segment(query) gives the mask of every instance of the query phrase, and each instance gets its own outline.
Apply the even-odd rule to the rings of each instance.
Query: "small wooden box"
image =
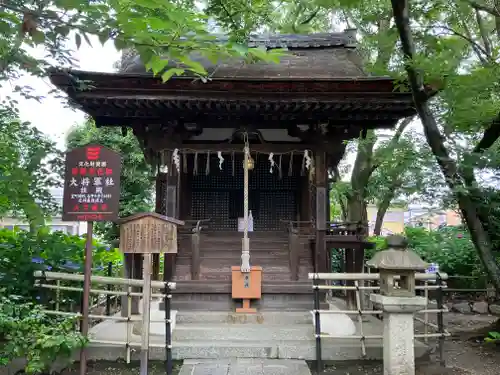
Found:
[[[124,253],[177,253],[177,225],[184,225],[183,221],[178,220],[155,213],[138,213],[119,220],[120,228],[120,241],[119,248]]]
[[[262,290],[262,267],[258,266],[252,266],[250,273],[242,273],[239,266],[232,266],[232,299],[260,299]]]

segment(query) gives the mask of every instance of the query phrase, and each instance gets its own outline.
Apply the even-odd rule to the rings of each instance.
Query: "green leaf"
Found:
[[[91,47],[92,47],[92,44],[87,34],[85,33],[83,33],[83,36],[87,44]]]
[[[243,56],[247,54],[248,50],[248,46],[243,44],[234,43],[231,47],[235,51],[239,54]]]
[[[205,69],[202,64],[189,58],[188,56],[185,56],[181,58],[182,63],[184,63],[188,68],[190,70],[198,74],[202,75],[206,75],[207,73]]]
[[[40,44],[45,42],[45,35],[42,31],[36,30],[31,34],[32,39],[36,44]]]
[[[117,50],[120,51],[126,48],[127,47],[127,43],[122,39],[118,37],[114,40],[114,45]]]
[[[161,77],[163,82],[165,82],[167,81],[175,75],[179,76],[183,74],[184,74],[184,70],[179,68],[171,68],[164,72]]]
[[[75,36],[75,43],[77,47],[77,49],[79,49],[81,45],[82,41],[81,36],[79,33],[76,33]]]
[[[108,41],[109,37],[109,31],[106,30],[106,31],[99,33],[98,36],[100,43],[103,45]]]
[[[248,49],[248,53],[251,55],[255,56],[257,59],[266,61],[268,56],[266,49],[264,48],[259,47],[257,48],[252,48]]]
[[[169,62],[169,60],[161,57],[157,55],[154,55],[146,65],[146,69],[151,71],[156,75],[160,73],[165,69]]]

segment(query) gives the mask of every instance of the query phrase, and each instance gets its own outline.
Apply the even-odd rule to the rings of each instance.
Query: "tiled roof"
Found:
[[[200,63],[205,67],[211,78],[238,78],[243,79],[266,78],[309,78],[313,79],[354,78],[367,76],[362,68],[361,58],[355,48],[355,36],[354,29],[339,33],[323,33],[304,35],[287,34],[281,35],[252,35],[248,43],[249,47],[286,48],[290,50],[281,60],[280,64],[262,62],[247,64],[243,60],[234,58],[226,61],[221,61],[215,64],[203,57],[193,54],[191,59]],[[145,73],[144,65],[139,57],[131,51],[123,54],[120,73]],[[227,36],[216,34],[216,40],[222,43],[229,40]],[[173,67],[179,65],[173,62],[167,67]]]

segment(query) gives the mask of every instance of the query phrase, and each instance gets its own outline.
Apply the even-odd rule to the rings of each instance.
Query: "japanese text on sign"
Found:
[[[107,148],[97,145],[90,145],[75,149],[67,153],[66,160],[63,211],[63,220],[70,221],[112,221],[118,219],[119,197],[119,183],[121,168],[121,159],[119,154]]]

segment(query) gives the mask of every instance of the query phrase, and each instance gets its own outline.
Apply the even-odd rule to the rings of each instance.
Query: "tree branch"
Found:
[[[407,127],[413,120],[415,116],[411,116],[403,119],[403,120],[399,125],[395,133],[392,138],[387,147],[394,147],[398,143],[400,138],[404,131]],[[372,166],[371,174],[379,167],[380,163],[374,163]],[[378,161],[379,158],[377,154],[380,154],[380,151],[375,153],[374,159]]]
[[[430,26],[422,29],[441,29],[447,31],[453,35],[457,36],[463,39],[469,43],[470,43],[472,48],[475,50],[476,54],[481,61],[485,63],[486,63],[486,61],[482,55],[481,54],[481,53],[487,56],[489,56],[487,52],[482,46],[472,39],[472,37],[469,32],[468,34],[470,35],[465,35],[459,32],[454,29],[447,26],[442,25],[438,25],[434,26]]]
[[[500,11],[492,7],[490,7],[484,4],[481,4],[474,0],[466,0],[466,2],[474,8],[474,9],[484,11],[496,17],[500,17]]]
[[[475,147],[472,152],[475,153],[482,153],[494,144],[500,136],[500,113],[492,122],[489,127],[485,130],[481,139]]]
[[[475,13],[476,19],[480,33],[483,42],[484,48],[484,50],[489,60],[490,59],[491,59],[492,50],[491,46],[491,42],[489,38],[488,33],[486,30],[483,19],[479,10],[475,8]]]
[[[500,290],[500,269],[492,252],[491,239],[482,222],[477,212],[477,206],[470,196],[463,191],[464,185],[462,179],[457,170],[457,164],[451,157],[444,143],[436,120],[429,107],[425,92],[422,74],[412,64],[416,50],[410,26],[409,7],[409,0],[391,0],[395,21],[400,35],[401,47],[405,61],[405,66],[414,100],[416,110],[421,119],[427,141],[445,178],[448,186],[456,197],[460,209],[471,234],[471,238],[477,250],[480,259],[488,275],[492,280],[496,290]]]
[[[305,25],[310,23],[316,16],[319,12],[321,8],[319,7],[309,15],[306,19],[299,23],[302,25]]]

